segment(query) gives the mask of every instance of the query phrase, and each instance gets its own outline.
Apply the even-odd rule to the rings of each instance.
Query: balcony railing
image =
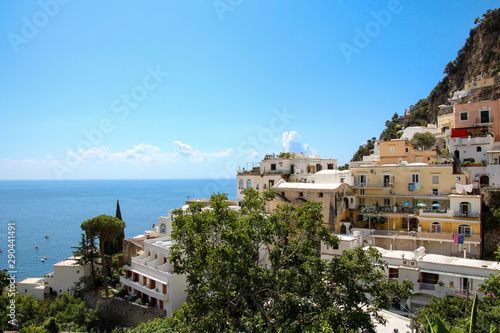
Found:
[[[486,124],[493,123],[494,121],[494,117],[491,117],[490,115],[489,119],[486,119],[476,118],[476,123],[479,124]]]
[[[391,182],[354,182],[354,187],[371,188],[393,188],[394,186],[395,185]]]
[[[292,174],[292,170],[290,169],[286,169],[288,170],[265,170],[265,174]]]
[[[477,292],[475,290],[471,290],[467,291],[467,289],[455,289],[455,295],[458,296],[463,297],[467,297],[467,295],[471,296],[475,296],[473,295]]]
[[[470,212],[466,213],[462,212],[455,212],[454,217],[474,218],[479,218],[479,213],[477,212]]]
[[[454,241],[453,233],[424,232],[411,231],[385,230],[370,230],[370,235],[374,236],[393,237],[406,237],[423,239],[428,240],[436,240],[440,241],[443,240]],[[473,242],[480,242],[480,235],[476,234],[470,235],[464,235],[464,243]]]
[[[435,284],[427,283],[419,283],[419,289],[422,290],[435,290],[435,286],[436,286]]]

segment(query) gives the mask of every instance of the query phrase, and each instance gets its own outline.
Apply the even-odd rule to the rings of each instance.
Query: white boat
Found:
[[[42,257],[41,261],[44,262],[45,261]]]

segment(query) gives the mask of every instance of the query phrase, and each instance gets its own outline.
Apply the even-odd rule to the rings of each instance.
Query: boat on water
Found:
[[[49,235],[47,234],[46,233],[45,238],[49,238]]]
[[[44,260],[47,260],[49,258],[47,257],[43,257]]]
[[[45,261],[42,257],[41,261],[44,262]]]
[[[0,249],[0,253],[4,252],[3,251],[3,249]]]
[[[36,246],[33,248],[38,249],[39,248],[38,245],[34,245]]]

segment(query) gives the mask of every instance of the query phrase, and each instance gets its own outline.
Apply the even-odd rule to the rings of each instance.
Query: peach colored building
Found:
[[[500,100],[496,100],[492,101],[487,101],[474,103],[458,104],[455,105],[454,116],[454,122],[455,128],[451,136],[456,136],[461,133],[457,133],[460,129],[464,130],[476,128],[478,127],[483,128],[487,131],[488,127],[490,132],[493,132],[495,136],[495,141],[500,141],[500,122],[498,121],[500,116]]]
[[[404,140],[393,140],[389,141],[380,141],[380,160],[377,164],[381,165],[388,164],[397,164],[403,161],[410,163],[424,163],[429,164],[432,157],[436,155],[436,151],[427,150],[423,151],[415,150],[412,145],[410,141]]]

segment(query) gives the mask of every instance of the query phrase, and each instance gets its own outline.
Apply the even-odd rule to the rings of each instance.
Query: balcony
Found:
[[[474,290],[468,290],[468,291],[465,289],[455,289],[454,294],[459,297],[467,297],[467,294],[470,297],[475,295],[476,291]]]
[[[370,230],[370,235],[376,237],[388,237],[392,238],[397,237],[399,238],[416,239],[434,241],[445,241],[454,242],[453,233],[424,232],[409,231],[387,230]],[[464,243],[480,243],[480,235],[472,234],[474,235],[464,235]]]
[[[494,117],[486,117],[482,118],[476,118],[476,124],[489,124],[494,123]]]
[[[472,218],[479,218],[479,213],[477,212],[461,212],[457,211],[459,212],[454,212],[454,217]]]
[[[164,294],[159,290],[161,290],[159,287],[151,288],[150,289],[148,285],[143,285],[139,282],[137,282],[133,281],[132,277],[128,278],[128,279],[123,276],[120,277],[120,282],[125,285],[133,288],[136,290],[160,300],[167,301],[169,300],[169,296],[168,294]]]
[[[239,170],[237,171],[237,175],[260,175],[260,168],[255,168],[251,170]]]
[[[292,174],[292,170],[290,169],[286,169],[288,170],[265,170],[265,174]]]
[[[367,188],[393,188],[394,184],[391,182],[354,182],[354,186],[352,187]]]
[[[435,290],[435,288],[436,284],[426,283],[419,283],[419,289],[422,290]]]

